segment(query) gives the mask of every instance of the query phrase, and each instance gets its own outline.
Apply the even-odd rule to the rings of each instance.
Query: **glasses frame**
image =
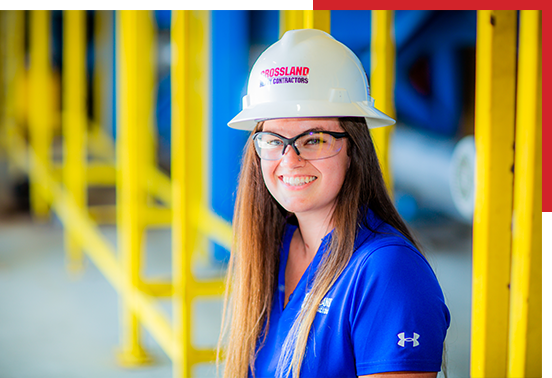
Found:
[[[346,132],[336,132],[320,130],[308,130],[296,136],[291,138],[287,138],[279,134],[267,131],[260,131],[255,133],[252,137],[253,141],[255,144],[255,149],[259,157],[263,160],[275,161],[280,159],[263,159],[259,151],[258,146],[256,142],[257,137],[262,134],[267,134],[275,136],[281,139],[284,143],[281,155],[282,157],[285,153],[287,147],[291,145],[294,150],[298,156],[300,156],[300,152],[295,144],[296,141],[300,138],[311,133],[322,133],[330,135],[336,139],[340,139],[349,137],[349,134]],[[308,160],[319,160],[331,157],[335,155],[314,159],[305,159]]]

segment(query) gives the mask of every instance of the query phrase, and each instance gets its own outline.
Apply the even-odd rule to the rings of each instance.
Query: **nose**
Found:
[[[291,146],[287,146],[283,156],[282,157],[280,163],[281,165],[293,168],[294,167],[301,167],[305,165],[305,159],[300,157],[296,152],[294,148],[290,145]]]

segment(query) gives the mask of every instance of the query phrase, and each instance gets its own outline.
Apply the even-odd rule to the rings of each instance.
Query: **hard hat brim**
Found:
[[[257,104],[243,110],[227,124],[229,127],[241,130],[253,130],[258,122],[271,119],[294,118],[365,117],[369,128],[376,128],[395,124],[395,120],[379,110],[362,102],[350,103],[341,103],[325,102],[322,107],[319,101],[284,101],[276,104],[271,102]]]

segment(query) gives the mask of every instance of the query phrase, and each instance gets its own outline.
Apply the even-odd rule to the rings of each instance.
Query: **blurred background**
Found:
[[[54,179],[67,184],[71,181],[59,166],[69,152],[64,145],[65,121],[76,81],[65,75],[70,55],[64,33],[72,33],[66,11],[46,11],[41,43],[38,20],[31,12],[2,11],[3,127],[0,158],[0,378],[41,377],[170,377],[173,357],[158,336],[164,334],[138,323],[140,347],[132,363],[116,357],[128,323],[118,285],[92,251],[79,258],[67,253],[67,223],[81,221],[69,215],[62,199],[40,208],[40,199],[33,199],[33,191],[46,193],[48,189],[34,189],[23,153],[27,153],[17,138],[31,144],[47,140],[47,156]],[[476,11],[395,11],[393,32],[396,63],[393,94],[397,123],[391,135],[389,155],[395,205],[420,240],[442,286],[453,320],[446,340],[448,378],[469,377],[472,227],[474,196],[474,116]],[[280,11],[211,11],[196,15],[200,26],[189,34],[204,58],[200,62],[203,87],[191,90],[201,98],[201,124],[186,126],[203,130],[199,142],[203,147],[195,163],[202,168],[195,178],[202,182],[201,202],[223,227],[230,225],[242,152],[249,133],[228,128],[226,124],[241,109],[241,98],[246,92],[248,72],[259,54],[281,36],[282,24]],[[86,11],[81,22],[83,55],[81,91],[74,96],[82,97],[89,154],[83,158],[90,167],[99,161],[105,168],[87,176],[86,195],[79,206],[94,223],[93,231],[123,260],[121,224],[117,225],[117,191],[115,161],[121,130],[124,66],[122,21],[114,11]],[[147,98],[145,141],[137,154],[150,155],[151,163],[170,184],[171,172],[171,55],[171,21],[174,11],[150,11],[141,20],[137,27],[137,46],[149,45],[149,52],[139,58],[149,69],[148,83],[133,90]],[[139,252],[140,276],[172,280],[175,236],[171,233],[170,216],[163,221],[143,221]],[[371,67],[372,13],[368,11],[330,11],[331,35],[356,52],[370,77]],[[220,328],[220,297],[211,294],[205,299],[194,300],[190,315],[191,343],[198,348],[213,348]],[[224,271],[228,257],[228,243],[207,237],[193,261],[193,274],[218,278]],[[169,296],[150,294],[168,324],[175,323],[175,305]],[[42,42],[46,58],[46,82],[40,83],[40,74],[32,70]],[[214,366],[199,358],[193,368],[194,376],[215,376]],[[38,124],[45,118],[49,132],[33,139],[33,122]],[[164,206],[161,188],[145,201],[157,208]],[[36,105],[47,103],[50,110],[31,118]],[[142,165],[138,174],[148,175]]]

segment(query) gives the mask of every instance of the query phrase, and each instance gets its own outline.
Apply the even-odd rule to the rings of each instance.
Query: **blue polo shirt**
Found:
[[[409,241],[405,240],[396,229],[385,223],[370,210],[368,221],[373,232],[364,228],[359,230],[355,243],[355,250],[349,263],[320,304],[311,329],[301,370],[300,378],[340,378],[395,371],[439,371],[441,367],[443,344],[450,321],[450,315],[434,272],[426,260]],[[284,297],[285,271],[291,238],[297,227],[293,225],[286,226],[281,254],[277,286],[275,290],[268,334],[265,342],[259,351],[255,363],[256,378],[275,377],[282,344],[300,310],[305,296],[310,290],[315,272],[321,261],[332,234],[325,237],[313,260],[305,272],[284,309]]]

